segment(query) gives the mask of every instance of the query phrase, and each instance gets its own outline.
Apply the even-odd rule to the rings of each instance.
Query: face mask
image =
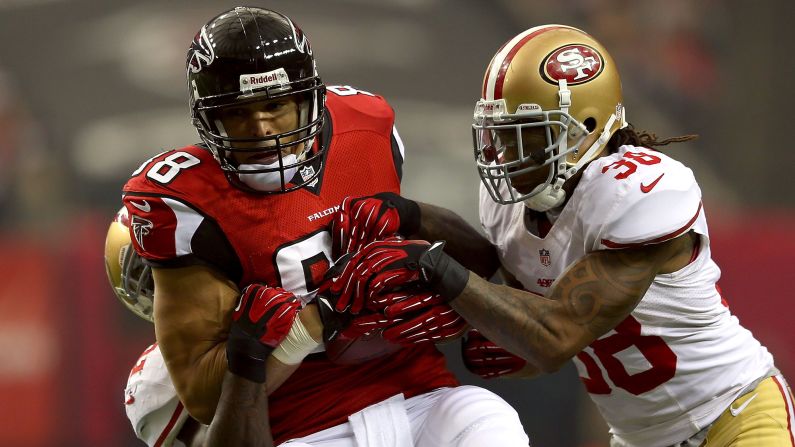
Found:
[[[239,178],[242,182],[251,188],[260,191],[273,191],[280,190],[282,186],[281,177],[281,173],[278,169],[271,172],[261,172],[248,174],[240,173]],[[293,153],[282,157],[282,164],[284,167],[284,183],[289,182],[295,174],[297,170],[295,163],[297,163],[297,157]],[[264,169],[272,169],[280,167],[278,160],[270,164],[241,164],[238,168],[242,171],[254,171]]]

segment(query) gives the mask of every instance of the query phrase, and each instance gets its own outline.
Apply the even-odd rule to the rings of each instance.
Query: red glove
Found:
[[[526,364],[525,360],[509,352],[485,338],[477,329],[473,329],[468,332],[466,337],[462,342],[462,356],[467,369],[485,379],[492,378],[509,374],[516,372],[524,368]]]
[[[233,313],[229,338],[227,342],[228,369],[233,373],[258,383],[265,382],[265,361],[273,350],[287,335],[301,307],[300,301],[291,293],[281,288],[275,288],[262,284],[251,284],[244,289]]]
[[[400,292],[397,288],[419,285],[441,296],[447,302],[459,296],[466,286],[469,276],[469,271],[443,252],[444,241],[438,241],[433,244],[419,240],[402,240],[398,238],[390,238],[383,241],[372,242],[350,257],[347,264],[340,268],[340,272],[322,284],[319,290],[331,296],[337,311],[358,314],[365,306],[376,310],[384,305],[380,302],[387,293]]]
[[[391,343],[405,346],[428,341],[438,343],[460,337],[467,327],[466,321],[448,305],[444,301],[440,296],[428,293],[421,293],[406,298],[388,306],[383,311],[354,318],[346,330],[347,334],[369,335],[376,330],[381,330],[383,338]],[[398,299],[400,294],[405,297],[406,293],[401,293],[391,298]]]
[[[446,341],[460,337],[467,328],[467,322],[447,304],[441,304],[424,309],[419,312],[404,316],[405,321],[395,324],[384,330],[382,335],[384,339],[396,344],[407,345],[429,341],[437,343]]]
[[[335,258],[345,254],[358,251],[365,245],[371,242],[393,236],[399,233],[405,236],[409,236],[417,232],[420,226],[420,211],[417,203],[390,192],[385,192],[367,197],[346,197],[342,202],[339,209],[332,218],[331,225],[331,233],[333,238],[332,253]]]
[[[383,241],[372,242],[351,257],[338,276],[331,278],[330,283],[320,287],[322,291],[334,296],[335,310],[339,312],[348,311],[353,314],[358,314],[364,309],[366,301],[384,291],[389,290],[415,282],[420,279],[420,273],[419,258],[431,245],[424,241],[402,240],[398,238],[390,238]]]

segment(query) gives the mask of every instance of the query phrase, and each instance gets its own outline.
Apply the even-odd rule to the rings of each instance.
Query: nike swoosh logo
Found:
[[[144,199],[143,204],[141,204],[131,201],[130,202],[133,206],[145,213],[149,213],[151,211],[151,207],[149,203],[145,200]]]
[[[663,173],[655,180],[650,184],[648,185],[643,185],[641,182],[640,188],[643,193],[649,193],[656,185],[664,175],[664,173]]]
[[[751,402],[753,400],[757,397],[758,393],[756,393],[743,403],[743,404],[736,408],[734,408],[730,406],[730,413],[731,413],[733,417],[735,417],[741,413]]]
[[[427,251],[430,251],[434,249],[440,245],[444,245],[446,243],[443,241],[435,241]]]

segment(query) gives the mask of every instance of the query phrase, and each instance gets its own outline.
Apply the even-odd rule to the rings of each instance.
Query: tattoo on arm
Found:
[[[559,300],[566,306],[569,315],[574,322],[581,325],[588,325],[604,312],[614,314],[616,309],[610,308],[618,305],[623,313],[624,303],[634,306],[648,288],[659,268],[659,262],[650,262],[649,249],[625,250],[610,252],[598,252],[590,254],[572,266],[554,285],[548,298]]]
[[[661,244],[633,249],[594,252],[577,261],[555,282],[547,297],[541,297],[527,292],[493,284],[471,275],[466,290],[450,304],[471,324],[500,346],[540,366],[545,370],[557,367],[580,350],[621,322],[635,307],[661,269],[673,256],[690,247],[691,238],[679,238]]]

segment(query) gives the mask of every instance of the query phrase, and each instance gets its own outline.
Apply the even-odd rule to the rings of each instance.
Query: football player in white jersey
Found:
[[[528,375],[555,371],[572,358],[586,387],[611,429],[613,446],[760,446],[794,446],[792,394],[769,353],[731,313],[716,284],[721,272],[711,258],[709,235],[699,187],[690,168],[651,148],[690,137],[660,141],[652,134],[636,131],[626,123],[618,70],[606,49],[591,36],[570,26],[550,25],[532,28],[506,42],[489,64],[474,115],[473,137],[477,168],[481,178],[480,219],[488,240],[483,240],[458,217],[442,209],[389,194],[349,200],[333,219],[335,242],[340,250],[354,252],[344,272],[327,285],[339,311],[356,313],[362,308],[393,315],[395,306],[406,306],[406,285],[424,284],[450,305],[493,344],[477,337],[466,348],[470,366],[486,377],[510,372]],[[381,238],[397,233],[430,241],[448,239],[448,244],[395,238],[362,246],[356,242],[375,231]],[[517,288],[485,281],[501,264]]]

